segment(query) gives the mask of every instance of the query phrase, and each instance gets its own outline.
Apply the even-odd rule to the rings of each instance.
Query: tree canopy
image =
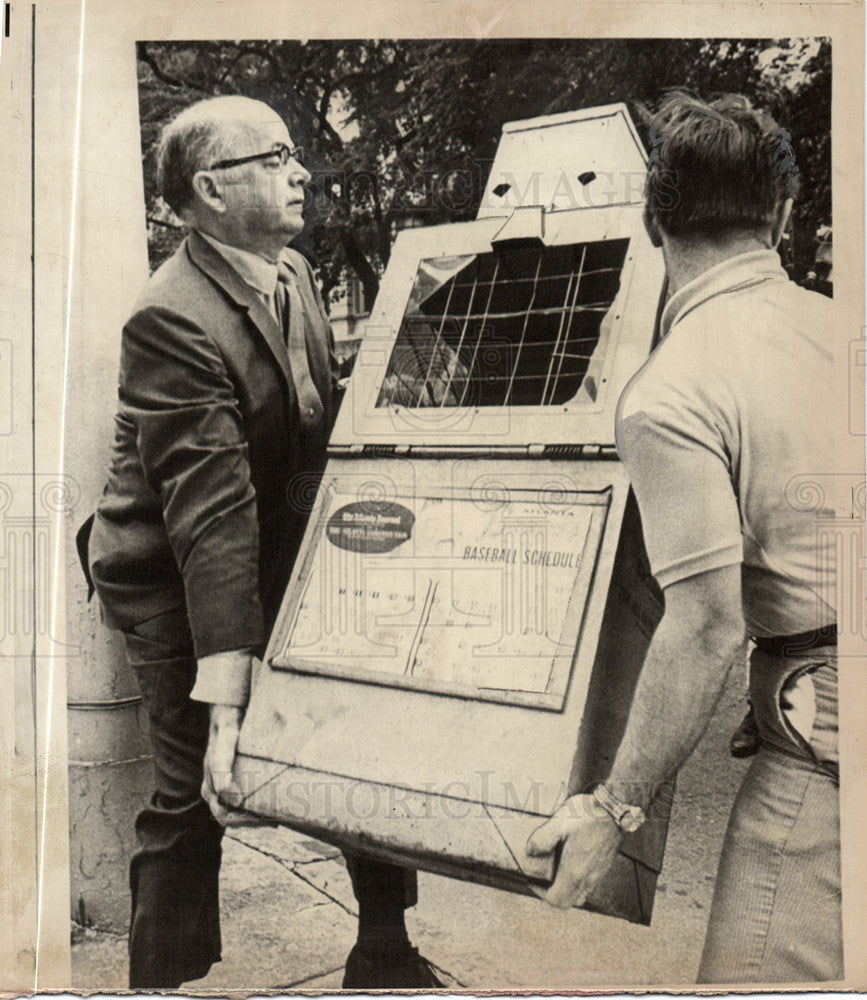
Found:
[[[396,224],[410,212],[430,224],[474,218],[504,122],[621,101],[626,102],[640,131],[668,87],[687,87],[706,97],[723,92],[739,92],[771,111],[790,134],[801,177],[801,194],[793,216],[793,275],[802,279],[814,258],[814,234],[821,223],[831,224],[830,112],[831,108],[831,45],[827,39],[510,39],[506,40],[378,40],[142,42],[138,45],[140,108],[151,265],[156,266],[178,244],[179,227],[155,189],[153,152],[160,129],[179,109],[202,97],[235,92],[264,100],[285,117],[295,142],[304,145],[316,187],[306,227],[296,243],[314,262],[326,294],[339,287],[344,272],[355,271],[371,303],[390,254]]]

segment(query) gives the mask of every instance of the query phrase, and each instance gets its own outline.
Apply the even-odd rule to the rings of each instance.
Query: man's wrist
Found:
[[[207,655],[198,659],[196,682],[190,697],[194,700],[217,704],[242,708],[246,706],[249,700],[252,665],[252,654],[247,650],[237,650]]]
[[[209,715],[211,723],[220,724],[240,724],[245,714],[244,707],[213,702],[209,704]]]
[[[615,797],[604,783],[600,783],[592,792],[593,799],[611,818],[620,830],[624,833],[634,832],[640,828],[645,821],[646,817],[644,810],[639,806],[624,802]]]

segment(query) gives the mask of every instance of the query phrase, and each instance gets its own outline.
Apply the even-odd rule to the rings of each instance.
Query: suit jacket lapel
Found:
[[[187,250],[192,261],[235,302],[245,308],[251,321],[266,341],[287,382],[291,397],[295,392],[286,346],[279,326],[254,291],[213,247],[193,230],[188,237]]]

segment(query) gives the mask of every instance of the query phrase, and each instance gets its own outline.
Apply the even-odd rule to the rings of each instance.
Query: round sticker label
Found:
[[[326,536],[333,545],[349,551],[367,553],[383,553],[391,551],[410,538],[415,518],[412,512],[400,504],[384,501],[363,501],[348,504],[335,511],[328,520],[326,527]]]

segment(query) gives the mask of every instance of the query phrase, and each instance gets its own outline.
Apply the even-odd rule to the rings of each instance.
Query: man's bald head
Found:
[[[280,117],[265,103],[241,96],[222,96],[201,101],[185,109],[163,129],[157,153],[157,183],[163,197],[177,215],[182,217],[194,198],[193,179],[197,171],[206,170],[214,163],[224,159],[259,152],[254,148],[259,126],[282,123]]]

